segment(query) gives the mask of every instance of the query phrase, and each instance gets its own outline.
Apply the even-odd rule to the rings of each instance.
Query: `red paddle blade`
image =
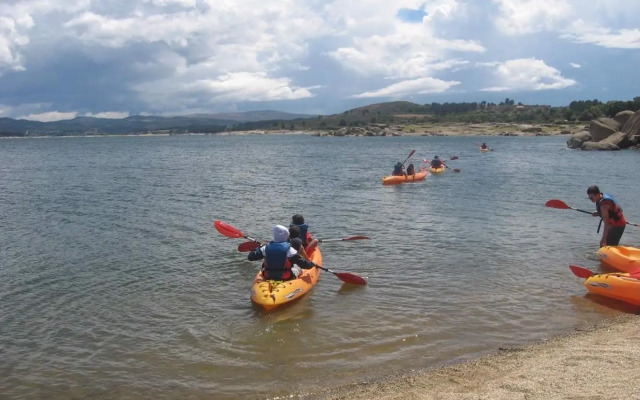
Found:
[[[350,273],[342,272],[334,272],[335,275],[344,282],[347,283],[358,285],[366,285],[367,281],[362,277]]]
[[[414,155],[414,154],[416,150],[412,150],[407,158],[409,158]]]
[[[551,199],[545,203],[545,206],[548,207],[560,209],[570,209],[570,207],[564,202],[560,200],[556,199]]]
[[[260,244],[259,242],[252,241],[250,242],[244,242],[238,245],[238,251],[241,252],[248,252],[252,251],[261,245]]]
[[[451,155],[450,160],[456,160],[460,158],[457,156],[452,156]]]
[[[347,241],[356,240],[361,240],[370,239],[369,237],[360,235],[357,235],[341,239]]]
[[[457,173],[461,172],[461,170],[459,169],[454,169],[453,171]]]
[[[241,238],[245,236],[241,231],[234,227],[224,222],[216,220],[214,223],[214,226],[217,231],[223,235],[232,238]]]
[[[570,268],[573,273],[577,276],[583,278],[588,278],[594,275],[594,273],[588,269],[578,266],[574,265],[570,265]]]

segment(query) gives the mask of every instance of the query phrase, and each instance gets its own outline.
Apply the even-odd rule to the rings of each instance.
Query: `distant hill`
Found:
[[[48,122],[43,122],[20,119],[0,118],[0,136],[53,136],[99,134],[107,135],[112,134],[167,133],[214,133],[228,130],[242,123],[273,120],[286,121],[311,117],[305,114],[294,114],[276,111],[263,110],[257,111],[211,114],[196,114],[171,117],[149,116],[132,116],[120,119],[112,119],[88,117],[78,117],[73,119]]]

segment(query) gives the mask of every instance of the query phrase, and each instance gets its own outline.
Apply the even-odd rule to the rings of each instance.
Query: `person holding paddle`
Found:
[[[302,241],[302,243],[306,250],[310,250],[314,248],[318,245],[319,241],[313,238],[309,231],[309,225],[305,223],[304,217],[300,214],[296,214],[292,216],[290,227],[291,228],[295,226],[299,227],[300,231],[299,237]]]
[[[627,222],[620,207],[611,195],[601,192],[598,186],[593,185],[588,188],[587,193],[589,199],[596,204],[596,212],[591,213],[593,216],[601,218],[601,222],[604,222],[604,227],[602,237],[600,242],[600,246],[617,246],[625,229]]]
[[[439,158],[436,154],[430,164],[432,168],[441,168],[444,164]]]
[[[404,170],[404,166],[401,162],[397,162],[394,167],[392,174],[394,176],[400,176],[405,175]]]
[[[262,272],[264,279],[285,281],[297,278],[302,272],[301,268],[308,269],[315,267],[313,262],[302,257],[287,241],[289,237],[289,231],[285,226],[277,225],[273,229],[273,240],[265,245],[261,245],[249,253],[248,260],[253,261],[264,259],[262,266]]]

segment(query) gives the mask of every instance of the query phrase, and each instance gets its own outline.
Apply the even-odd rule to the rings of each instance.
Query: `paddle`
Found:
[[[338,241],[351,241],[358,240],[371,239],[366,236],[357,235],[353,236],[344,238],[320,239],[319,238],[319,243]],[[252,251],[260,245],[260,243],[255,241],[248,242],[244,242],[238,245],[238,251],[243,252],[247,252]]]
[[[214,221],[214,226],[217,231],[223,235],[232,238],[244,238],[252,241],[257,242],[257,239],[252,238],[244,234],[243,232],[229,224],[218,220]]]
[[[354,235],[356,236],[352,236],[344,238],[321,239],[319,239],[319,242],[322,243],[336,241],[348,241],[361,240],[370,239],[369,237],[360,235]]]
[[[409,155],[402,163],[403,166],[407,160],[414,154],[416,150],[415,149],[411,151]]]
[[[545,206],[548,207],[559,209],[570,209],[585,213],[592,215],[592,212],[571,207],[564,202],[560,200],[556,199],[551,199],[545,203]]]
[[[451,155],[450,160],[455,160],[459,159],[459,157],[455,155],[453,156],[452,157]]]
[[[577,276],[583,278],[588,278],[596,274],[590,270],[586,268],[580,266],[574,265],[570,265],[571,271]],[[635,279],[640,279],[640,269],[629,272],[628,276]],[[622,276],[626,276],[626,273],[612,273],[606,275]]]
[[[448,166],[447,165],[443,163],[443,164],[447,170],[448,169],[451,170],[451,168],[454,172],[458,173],[462,171],[459,169],[453,169]]]
[[[574,265],[570,265],[570,268],[573,273],[577,276],[583,278],[588,278],[594,275],[594,273],[588,269],[585,268],[580,266]]]
[[[560,200],[556,199],[551,199],[545,203],[545,206],[553,208],[562,209],[570,209],[584,213],[588,214],[593,215],[592,212],[571,207],[564,202]],[[640,227],[640,225],[638,224],[633,223],[629,222],[625,222],[629,225]]]
[[[315,267],[333,274],[343,281],[343,282],[358,285],[365,285],[367,284],[366,280],[362,277],[351,273],[341,272],[336,272],[329,269],[313,263]]]

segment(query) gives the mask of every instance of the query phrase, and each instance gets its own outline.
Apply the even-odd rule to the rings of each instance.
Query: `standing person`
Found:
[[[308,269],[313,268],[314,264],[310,261],[303,258],[287,241],[289,237],[289,231],[285,226],[277,225],[273,229],[273,241],[259,247],[250,252],[248,256],[248,261],[256,261],[264,258],[262,266],[262,274],[265,280],[289,280],[294,279],[300,275],[302,271],[301,268]]]
[[[415,175],[415,168],[413,163],[409,164],[406,171],[407,175]]]
[[[309,231],[309,225],[305,223],[304,217],[300,214],[296,214],[292,216],[290,227],[291,228],[295,226],[299,227],[300,231],[300,235],[299,236],[302,241],[304,248],[309,252],[319,244],[319,240],[313,238]]]
[[[394,176],[400,176],[405,175],[404,170],[403,172],[404,166],[402,163],[398,162],[397,162],[394,167],[392,174]]]
[[[596,204],[596,212],[592,213],[593,216],[600,217],[604,225],[602,237],[600,242],[600,246],[617,246],[625,229],[627,221],[624,216],[621,208],[611,195],[601,192],[598,186],[589,186],[587,192],[588,198]]]

